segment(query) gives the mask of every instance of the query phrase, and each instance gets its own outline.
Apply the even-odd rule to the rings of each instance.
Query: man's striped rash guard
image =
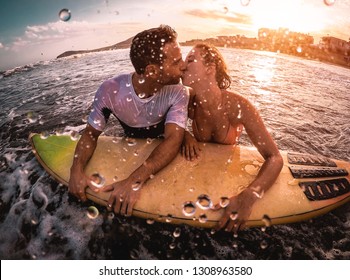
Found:
[[[97,91],[88,120],[88,123],[98,131],[103,131],[109,118],[112,113],[119,121],[127,137],[142,138],[155,138],[163,136],[165,124],[173,123],[185,129],[187,121],[187,108],[189,100],[189,92],[187,88],[180,84],[164,86],[159,92],[148,98],[140,98],[135,92],[132,83],[132,73],[117,76],[104,82]]]

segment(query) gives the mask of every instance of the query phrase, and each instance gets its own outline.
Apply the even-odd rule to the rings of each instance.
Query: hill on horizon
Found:
[[[73,55],[88,53],[104,51],[129,48],[131,44],[133,37],[130,38],[126,40],[115,44],[110,46],[100,48],[89,50],[84,50],[68,51],[64,52],[61,54],[57,56],[57,58],[61,58],[66,57]]]

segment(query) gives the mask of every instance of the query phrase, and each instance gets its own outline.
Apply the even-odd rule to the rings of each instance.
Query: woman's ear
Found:
[[[216,69],[215,64],[208,64],[210,65],[206,66],[206,72],[208,75],[212,74],[216,75],[215,74]]]

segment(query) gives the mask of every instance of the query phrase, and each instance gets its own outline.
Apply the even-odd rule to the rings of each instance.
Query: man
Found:
[[[187,116],[187,107],[189,99],[189,94],[187,89],[179,83],[182,72],[183,62],[180,48],[176,40],[178,34],[168,26],[162,26],[158,28],[148,29],[134,36],[130,50],[130,59],[135,69],[134,73],[118,76],[104,82],[97,91],[93,105],[93,109],[89,117],[87,126],[82,135],[77,145],[69,183],[69,191],[82,200],[86,201],[85,189],[89,187],[96,191],[112,191],[108,202],[108,208],[119,214],[131,215],[133,207],[139,196],[140,190],[148,179],[172,161],[179,151],[183,139]],[[104,187],[100,190],[91,184],[91,178],[84,174],[84,168],[94,152],[98,138],[104,128],[111,113],[118,118],[127,136],[131,137],[154,138],[164,134],[164,140],[154,150],[144,163],[139,167],[126,179]]]

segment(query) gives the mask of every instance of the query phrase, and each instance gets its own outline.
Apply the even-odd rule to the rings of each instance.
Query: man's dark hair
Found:
[[[139,33],[133,38],[132,43],[130,49],[130,58],[133,65],[137,74],[143,74],[145,71],[147,65],[152,64],[161,65],[166,56],[163,51],[164,45],[168,43],[175,42],[177,37],[177,33],[170,26],[162,25],[157,28],[148,29]]]

